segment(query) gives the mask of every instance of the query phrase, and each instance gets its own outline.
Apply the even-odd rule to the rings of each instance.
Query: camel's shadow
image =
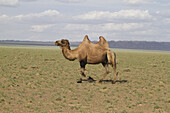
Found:
[[[95,83],[99,81],[95,80],[94,79],[90,77],[90,79],[82,79],[82,81],[85,81],[91,83]],[[113,85],[114,81],[112,80],[104,80],[99,83],[112,83]],[[125,83],[129,81],[126,80],[116,80],[116,83]]]
[[[129,81],[126,80],[116,80],[116,83],[125,83]],[[101,82],[106,83],[113,83],[115,81],[111,80],[104,80]]]

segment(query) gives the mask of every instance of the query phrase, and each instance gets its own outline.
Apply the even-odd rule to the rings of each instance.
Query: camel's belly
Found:
[[[101,48],[96,48],[94,49],[95,48],[84,51],[86,53],[85,56],[86,60],[88,64],[97,64],[105,62],[107,59],[107,53],[105,49]]]
[[[90,64],[97,64],[105,62],[106,58],[105,56],[90,56],[92,57],[87,57],[87,63]]]

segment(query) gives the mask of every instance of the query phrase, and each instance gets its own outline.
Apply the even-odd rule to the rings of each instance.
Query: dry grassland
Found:
[[[108,81],[113,79],[113,72],[106,77],[105,82],[99,83],[94,82],[90,83],[87,80],[80,84],[76,83],[79,78],[79,65],[78,61],[71,62],[65,59],[59,49],[55,48],[36,48],[10,47],[0,47],[0,113],[55,113],[59,112],[70,113],[80,112],[87,113],[154,113],[170,113],[170,52],[158,52],[138,51],[116,50],[119,74],[118,79],[119,80],[115,85]],[[104,75],[104,69],[101,64],[99,65],[87,65],[87,70],[86,74],[94,78],[95,80],[99,80]]]

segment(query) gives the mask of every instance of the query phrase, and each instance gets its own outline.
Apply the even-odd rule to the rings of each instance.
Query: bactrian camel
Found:
[[[71,61],[73,61],[77,58],[80,63],[81,70],[80,68],[81,77],[82,77],[83,76],[88,78],[88,80],[94,80],[90,77],[87,77],[84,72],[85,72],[85,68],[86,64],[97,64],[102,63],[106,71],[104,74],[104,76],[98,81],[101,82],[102,82],[106,76],[109,72],[108,70],[108,66],[109,64],[113,67],[114,73],[114,79],[112,83],[115,83],[117,78],[116,65],[116,54],[109,49],[109,45],[105,38],[101,36],[99,37],[100,41],[97,43],[92,43],[89,39],[87,35],[84,38],[83,42],[76,48],[73,50],[70,49],[70,44],[68,40],[64,39],[60,40],[61,41],[56,41],[55,44],[56,46],[60,46],[62,50],[62,52],[65,58]],[[83,79],[81,78],[80,79],[77,83],[81,83]]]

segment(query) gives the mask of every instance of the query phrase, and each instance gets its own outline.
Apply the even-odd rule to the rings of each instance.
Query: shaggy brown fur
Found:
[[[85,77],[87,77],[84,73],[86,64],[97,64],[102,63],[102,64],[105,68],[106,71],[104,75],[100,81],[98,82],[102,82],[105,77],[109,72],[108,70],[108,66],[109,64],[113,67],[115,76],[114,79],[113,83],[117,82],[116,81],[117,76],[116,67],[116,54],[109,49],[109,45],[107,41],[101,36],[99,37],[100,41],[97,43],[96,44],[91,42],[88,37],[87,34],[84,38],[83,42],[76,48],[73,50],[70,49],[70,45],[68,40],[64,39],[63,39],[60,41],[56,41],[55,44],[56,46],[60,46],[62,50],[62,52],[65,58],[71,61],[73,61],[77,58],[80,63],[81,71],[81,75]],[[80,81],[77,82],[80,83],[82,82],[82,78],[80,78]],[[90,76],[89,79],[91,79],[93,80]]]

